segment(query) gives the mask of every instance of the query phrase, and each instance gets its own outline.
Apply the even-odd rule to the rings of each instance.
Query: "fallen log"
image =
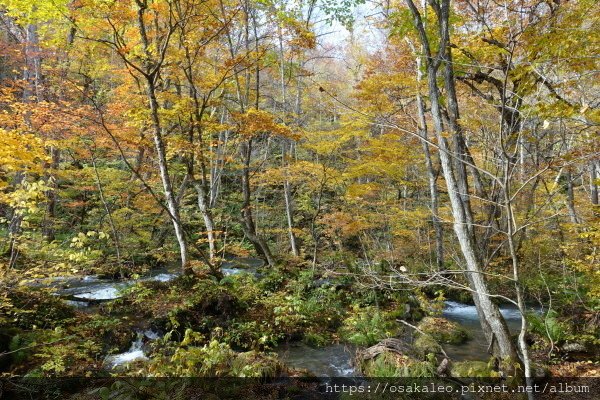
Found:
[[[399,339],[395,338],[387,338],[376,344],[366,349],[357,352],[357,359],[364,361],[372,359],[385,352],[390,352],[395,353],[399,355],[414,357],[414,352],[409,344]]]

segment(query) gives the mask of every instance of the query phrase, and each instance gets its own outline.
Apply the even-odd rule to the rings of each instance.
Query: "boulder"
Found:
[[[576,353],[585,352],[587,351],[587,347],[583,344],[575,342],[571,343],[565,343],[561,348],[562,351],[566,353]]]
[[[458,344],[463,343],[469,339],[468,332],[461,326],[459,324],[440,317],[425,317],[417,326],[421,332],[420,335],[426,334],[431,336],[437,343]]]
[[[420,357],[424,357],[428,355],[428,354],[432,354],[436,355],[442,352],[442,348],[440,344],[431,336],[427,335],[419,334],[415,340],[413,344],[414,349]]]

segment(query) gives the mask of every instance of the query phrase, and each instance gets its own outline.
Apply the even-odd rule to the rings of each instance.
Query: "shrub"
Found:
[[[395,320],[391,319],[383,312],[374,307],[370,307],[360,308],[355,305],[352,315],[343,321],[343,325],[339,331],[342,338],[347,341],[356,345],[363,346],[369,346],[377,343],[383,339],[395,336],[399,331],[399,327]]]
[[[491,368],[490,364],[483,361],[463,361],[452,364],[451,369],[451,375],[455,377],[500,377],[499,373]]]
[[[276,345],[279,340],[283,338],[283,335],[274,331],[272,326],[271,326],[265,321],[251,321],[239,322],[237,321],[232,323],[225,334],[224,340],[229,343],[244,349],[261,349],[273,347]]]
[[[531,331],[543,337],[551,340],[555,343],[559,343],[565,339],[568,333],[568,328],[565,323],[559,321],[557,313],[553,310],[549,310],[546,314],[540,315],[532,313],[526,315],[529,325]]]
[[[380,354],[373,359],[365,361],[361,366],[361,370],[364,375],[370,377],[432,377],[436,375],[435,357],[431,357],[425,361],[418,361],[408,356],[386,351]]]

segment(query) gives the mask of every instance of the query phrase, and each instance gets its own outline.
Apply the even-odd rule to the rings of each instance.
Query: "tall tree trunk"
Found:
[[[438,270],[444,269],[444,257],[443,234],[443,229],[439,215],[439,194],[437,186],[437,174],[434,168],[429,143],[427,127],[427,123],[425,115],[425,103],[421,93],[420,85],[422,81],[423,74],[422,69],[422,58],[418,56],[416,58],[417,80],[418,88],[416,96],[419,129],[419,134],[422,139],[421,142],[425,159],[427,174],[429,183],[430,199],[430,205],[432,216],[432,223],[435,231],[436,255],[436,265]],[[417,50],[409,39],[409,44],[414,54]]]
[[[43,237],[47,242],[51,242],[55,239],[54,220],[56,216],[57,195],[56,192],[57,186],[54,178],[50,172],[46,179],[47,184],[53,187],[45,193],[47,201],[46,202],[46,211],[43,224]],[[54,146],[52,146],[50,150],[51,161],[48,167],[52,170],[56,170],[58,168],[60,159],[60,149]]]
[[[222,179],[221,179],[225,164],[224,157],[224,150],[227,146],[229,135],[229,131],[219,131],[219,137],[214,156],[212,159],[211,170],[211,180],[209,202],[209,207],[214,208],[219,197],[221,183]],[[225,121],[224,115],[220,121],[223,125]]]
[[[240,147],[240,152],[243,164],[241,182],[242,180],[242,203],[241,218],[242,228],[245,235],[254,247],[257,254],[265,259],[269,265],[275,265],[273,257],[267,242],[257,234],[252,211],[251,200],[252,196],[250,182],[250,166],[252,154],[252,138],[243,141]],[[250,106],[251,68],[244,68],[244,86],[240,80],[240,69],[236,66],[233,73],[237,97],[239,104],[240,112],[245,113]],[[250,15],[251,11],[250,6],[250,1],[245,0],[243,4],[244,14],[243,46],[247,56],[250,56]],[[256,95],[254,101],[254,107],[259,110],[260,88],[260,66],[257,64],[254,70],[255,85]],[[230,54],[231,60],[235,60],[237,50],[233,43],[231,32],[226,28],[226,34],[228,47]],[[256,20],[253,16],[255,38],[254,42],[256,54],[259,54]],[[220,9],[225,18],[226,12],[223,2],[219,1]]]
[[[183,227],[180,216],[179,207],[173,189],[168,169],[165,144],[162,135],[159,113],[159,106],[156,98],[154,82],[153,78],[148,78],[147,83],[148,96],[150,104],[153,127],[153,139],[155,146],[159,167],[160,174],[167,205],[174,228],[180,252],[180,257],[182,269],[187,270],[188,266],[188,248]]]
[[[252,149],[252,139],[248,139],[242,146],[242,154],[244,161],[242,175],[242,193],[243,197],[242,208],[242,227],[245,235],[254,247],[257,254],[263,257],[269,266],[273,266],[275,263],[269,248],[263,238],[258,235],[254,221],[251,202],[250,173],[250,164]]]
[[[487,339],[490,344],[496,343],[496,346],[492,346],[500,357],[514,360],[518,359],[508,328],[496,304],[491,301],[490,294],[482,272],[482,265],[477,252],[471,221],[466,210],[463,201],[464,194],[458,184],[458,179],[464,179],[465,176],[460,174],[456,177],[453,170],[453,164],[450,156],[452,152],[449,148],[447,141],[443,134],[438,90],[436,82],[436,69],[430,69],[428,77],[432,112],[437,137],[440,148],[440,156],[442,168],[446,182],[450,199],[454,221],[453,227],[466,263],[467,277],[473,291],[473,296]]]
[[[147,3],[139,0],[135,0],[138,6],[137,21],[139,32],[145,55],[144,67],[146,71],[144,75],[148,99],[150,106],[151,115],[153,140],[157,154],[157,158],[161,180],[170,218],[173,224],[180,252],[180,257],[182,269],[187,272],[189,266],[188,259],[188,247],[182,222],[180,217],[179,206],[173,188],[169,174],[166,153],[165,143],[162,134],[162,130],[159,112],[159,106],[156,95],[156,82],[161,61],[156,61],[158,64],[154,66],[152,53],[146,30],[144,16],[147,9]],[[160,52],[166,51],[158,49],[158,57],[165,57]]]
[[[207,189],[202,181],[195,181],[194,184],[197,194],[197,199],[198,207],[202,216],[206,230],[209,247],[209,257],[212,261],[216,256],[216,242],[214,222],[213,216],[211,211],[210,202]]]
[[[43,101],[42,72],[41,67],[42,61],[40,51],[37,27],[35,24],[28,24],[25,29],[24,35],[20,36],[23,41],[24,49],[25,65],[23,71],[23,77],[24,87],[22,95],[22,99],[24,103],[29,103],[33,101]],[[18,237],[21,232],[22,215],[20,210],[16,207],[13,211],[9,228],[9,252],[10,256],[8,264],[10,269],[16,265],[19,253],[18,246]],[[25,174],[19,171],[15,174],[14,183],[15,187],[21,185],[25,179]],[[29,123],[29,115],[25,115],[26,122]]]
[[[446,47],[449,42],[449,0],[429,0],[438,17],[440,40],[439,51],[437,55],[433,57],[427,34],[423,25],[420,13],[414,4],[412,0],[405,0],[414,18],[414,25],[418,32],[426,59],[428,85],[431,107],[431,112],[438,144],[441,164],[448,191],[454,221],[453,225],[466,265],[465,273],[470,284],[475,304],[487,339],[496,356],[511,362],[519,360],[515,346],[511,339],[507,325],[498,308],[491,300],[489,291],[483,275],[482,263],[476,248],[472,219],[464,201],[465,192],[460,189],[467,183],[463,181],[459,186],[459,179],[466,179],[465,173],[455,175],[453,159],[459,158],[462,162],[462,152],[458,154],[452,151],[444,134],[442,113],[439,90],[437,80],[437,75],[441,61],[447,55]],[[446,68],[444,79],[453,79]],[[452,132],[459,139],[461,134],[459,130]]]
[[[449,46],[446,46],[444,57],[445,57],[443,74],[446,93],[446,99],[448,114],[448,121],[449,129],[453,134],[452,138],[454,155],[453,161],[456,178],[467,224],[467,228],[471,237],[475,239],[473,220],[473,216],[471,208],[467,169],[467,164],[469,161],[469,157],[467,153],[467,146],[459,122],[460,116],[456,93],[451,50]],[[444,18],[441,14],[438,18]],[[439,14],[442,13],[441,7]]]
[[[293,202],[290,185],[289,181],[287,177],[288,174],[287,169],[286,153],[285,149],[286,143],[284,143],[283,146],[282,159],[284,170],[284,182],[283,184],[287,224],[288,228],[288,233],[290,241],[290,245],[292,252],[294,256],[298,256],[299,254],[296,243],[295,235],[293,229],[294,224],[293,219]],[[290,143],[290,151],[293,145]]]
[[[104,192],[99,173],[98,172],[95,156],[92,153],[92,164],[94,171],[97,186],[100,199],[107,214],[107,218],[111,229],[113,244],[114,242],[118,265],[119,263],[119,269],[121,265],[121,249],[118,231],[117,232],[116,226],[112,217],[112,213],[108,204],[105,197]],[[122,271],[121,274],[123,276]]]
[[[189,86],[189,95],[193,101],[194,106],[190,121],[188,140],[191,147],[198,149],[198,155],[194,153],[186,157],[188,173],[196,190],[198,207],[203,219],[209,247],[209,258],[211,262],[216,256],[216,243],[215,226],[212,211],[216,201],[216,192],[213,191],[219,179],[217,172],[220,176],[219,161],[219,150],[222,145],[218,143],[215,156],[211,153],[210,144],[206,145],[203,136],[203,120],[210,95],[206,96],[200,95],[195,76],[193,51],[190,50],[186,41],[182,40],[179,45],[184,49],[186,62],[183,67],[183,71]],[[200,178],[194,180],[196,165],[198,165]],[[185,38],[186,28],[182,27],[181,39]],[[209,163],[207,163],[207,153],[209,157]]]
[[[252,148],[252,139],[250,139],[243,143],[241,149],[243,161],[242,178],[241,176],[242,183],[241,187],[242,193],[242,208],[241,212],[242,222],[242,227],[244,234],[253,246],[258,256],[263,257],[269,266],[275,264],[269,247],[264,240],[257,232],[252,209],[252,195],[250,183],[250,164]]]
[[[599,195],[597,180],[598,180],[598,167],[595,161],[591,161],[589,165],[590,183],[590,198],[592,205],[598,205],[600,200]]]
[[[11,219],[8,227],[9,239],[9,246],[8,251],[9,257],[8,268],[15,268],[19,255],[18,240],[21,231],[22,216],[21,211],[18,207],[14,207],[12,211]],[[14,181],[16,186],[20,185],[25,179],[25,175],[22,171],[18,171],[15,175]]]
[[[570,220],[572,224],[577,224],[580,222],[576,212],[573,185],[573,179],[572,174],[570,168],[566,168],[565,176],[567,187],[567,197],[566,202]]]
[[[507,242],[512,263],[513,273],[517,303],[521,316],[521,326],[518,337],[518,344],[524,369],[525,380],[528,386],[532,386],[532,380],[531,365],[528,348],[525,337],[527,332],[526,307],[520,280],[519,277],[519,262],[515,242],[516,221],[513,210],[513,203],[511,199],[511,161],[508,156],[504,158],[504,203],[506,209],[507,231]],[[528,392],[528,399],[533,400],[533,394]]]
[[[296,239],[293,230],[293,212],[291,192],[287,170],[288,164],[286,160],[286,148],[288,140],[284,138],[282,146],[282,166],[284,170],[284,180],[283,184],[285,205],[287,226],[291,249],[294,256],[298,256],[299,255],[296,244]],[[285,55],[283,41],[282,27],[279,24],[278,29],[279,48],[280,68],[280,80],[281,98],[283,121],[287,124],[287,95],[285,79]],[[292,153],[293,144],[290,142],[290,153]]]

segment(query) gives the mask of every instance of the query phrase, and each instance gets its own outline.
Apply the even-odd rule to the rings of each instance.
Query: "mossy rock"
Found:
[[[451,367],[451,375],[454,377],[500,377],[499,373],[491,368],[489,364],[483,361],[463,361],[453,363]]]
[[[284,368],[283,364],[280,362],[275,354],[267,354],[254,351],[248,351],[250,352],[237,353],[231,364],[231,376],[248,378],[252,377],[256,378],[273,377],[280,376]]]
[[[439,343],[456,344],[461,344],[468,340],[469,338],[468,332],[461,326],[457,323],[448,320],[444,318],[436,317],[425,317],[418,325],[419,329],[430,336]]]
[[[360,365],[360,369],[361,373],[368,377],[431,377],[435,376],[435,365],[429,361],[420,361],[407,355],[389,351],[384,351],[372,359],[364,360]]]
[[[531,364],[531,370],[533,371],[533,375],[535,378],[542,379],[550,377],[551,374],[549,366],[539,363],[535,363],[535,362]]]
[[[419,356],[424,357],[428,354],[437,354],[441,353],[442,348],[440,344],[432,337],[428,335],[418,335],[413,344],[414,350]]]

